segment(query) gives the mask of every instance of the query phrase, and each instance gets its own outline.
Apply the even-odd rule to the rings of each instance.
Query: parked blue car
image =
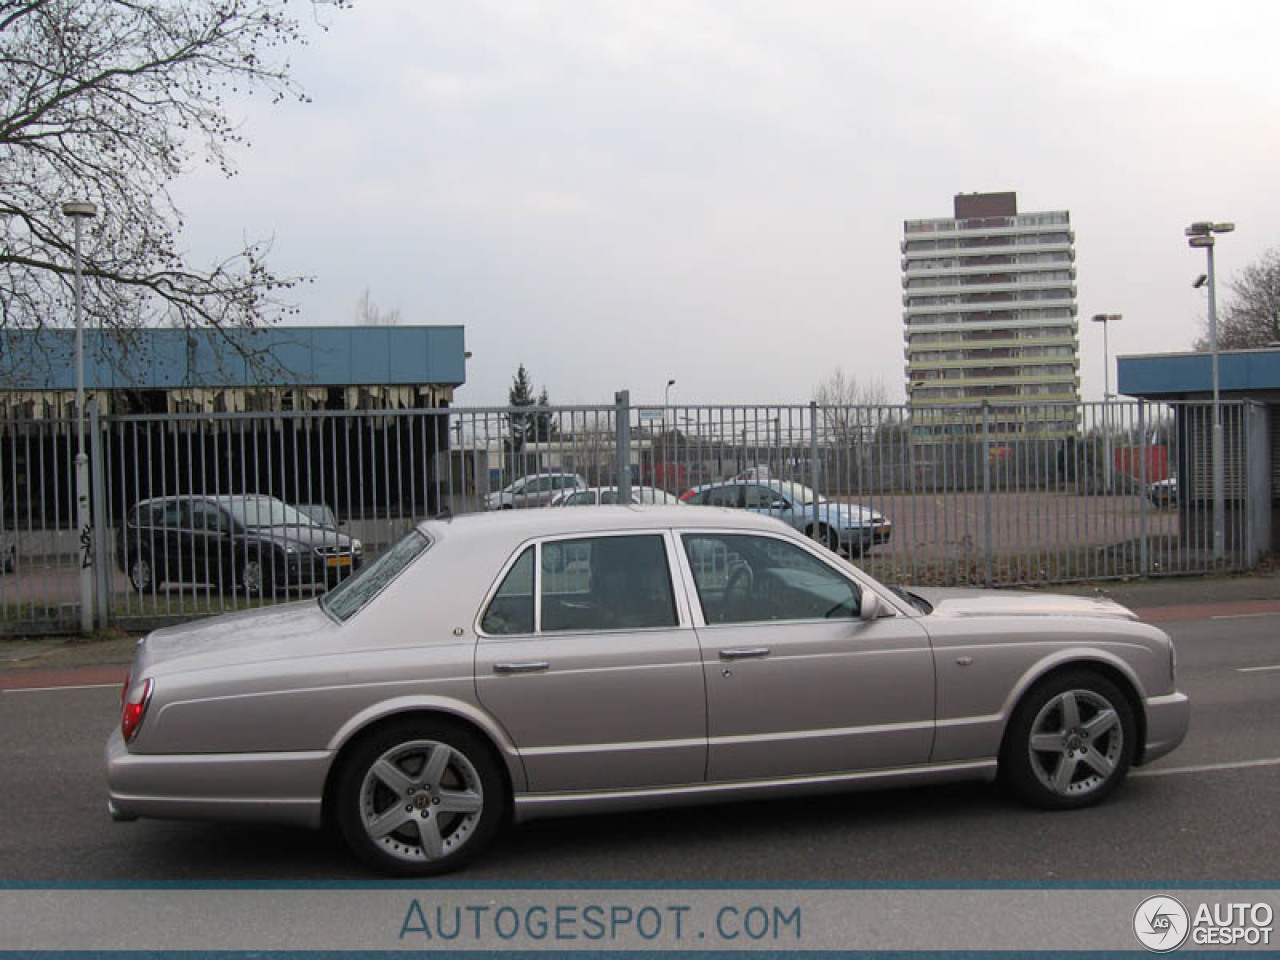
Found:
[[[680,498],[688,504],[744,509],[778,518],[838,553],[843,552],[851,556],[862,556],[874,546],[888,542],[892,534],[892,523],[880,513],[864,506],[827,500],[802,484],[778,480],[734,480],[693,487]]]

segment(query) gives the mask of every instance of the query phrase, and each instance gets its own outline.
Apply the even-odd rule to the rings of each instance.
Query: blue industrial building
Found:
[[[97,399],[103,413],[243,412],[256,410],[391,409],[445,407],[452,403],[453,391],[465,382],[465,328],[458,326],[319,327],[279,326],[266,328],[218,330],[146,329],[122,332],[85,330],[85,379],[87,392]],[[75,384],[75,332],[67,329],[0,332],[0,400],[8,417],[58,418],[73,412]]]
[[[85,392],[101,414],[101,456],[110,492],[105,505],[110,523],[118,523],[122,511],[143,498],[178,493],[262,493],[297,502],[324,502],[355,518],[373,507],[376,496],[393,497],[414,513],[434,512],[450,439],[448,408],[465,378],[464,328],[457,326],[326,327],[278,326],[264,329],[85,331]],[[0,331],[0,513],[7,528],[54,528],[73,514],[70,484],[76,393],[75,335],[74,330]],[[350,416],[349,411],[369,411],[369,417]]]
[[[1219,394],[1224,407],[1224,477],[1228,511],[1242,514],[1248,501],[1263,521],[1257,529],[1265,548],[1280,550],[1280,347],[1219,352]],[[1192,524],[1207,514],[1189,509],[1189,505],[1208,502],[1212,497],[1212,354],[1199,352],[1120,357],[1117,361],[1118,393],[1151,401],[1179,403],[1176,411],[1179,442],[1177,466],[1178,500],[1183,506],[1183,524]],[[1228,523],[1228,531],[1246,529],[1243,523]]]

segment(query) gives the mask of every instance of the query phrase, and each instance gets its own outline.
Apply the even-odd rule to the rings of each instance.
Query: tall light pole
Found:
[[[1213,416],[1212,439],[1213,503],[1213,555],[1215,562],[1221,562],[1225,555],[1224,517],[1225,513],[1225,468],[1222,411],[1220,397],[1219,353],[1217,335],[1216,298],[1214,251],[1215,234],[1232,232],[1235,224],[1227,222],[1198,221],[1187,227],[1185,233],[1192,248],[1204,248],[1207,256],[1207,275],[1209,336],[1212,367],[1212,394]]]
[[[670,406],[670,389],[677,384],[675,379],[669,379],[666,384],[664,391],[664,407],[663,416],[664,432],[666,429],[667,408]]]
[[[63,215],[73,220],[75,230],[74,253],[74,293],[75,323],[77,444],[75,461],[76,520],[82,555],[80,570],[80,632],[86,635],[92,632],[93,616],[92,522],[89,500],[88,458],[85,449],[85,403],[82,275],[81,245],[83,220],[97,216],[94,203],[79,201],[64,203],[61,208]]]
[[[1109,493],[1113,490],[1113,460],[1110,419],[1110,409],[1111,393],[1109,383],[1109,347],[1108,338],[1109,322],[1121,320],[1122,314],[1096,314],[1091,318],[1093,322],[1102,324],[1104,337],[1104,404],[1103,419],[1104,445],[1106,460],[1106,486]]]

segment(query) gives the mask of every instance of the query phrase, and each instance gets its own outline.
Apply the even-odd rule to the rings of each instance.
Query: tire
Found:
[[[841,545],[839,536],[837,532],[825,524],[819,526],[817,534],[815,535],[811,526],[806,532],[810,538],[815,540],[827,547],[830,551],[837,554],[841,554]]]
[[[1075,809],[1099,803],[1112,793],[1126,777],[1136,749],[1137,725],[1127,696],[1111,681],[1091,670],[1078,669],[1050,676],[1027,692],[1010,720],[1000,760],[1000,773],[1017,796],[1029,804],[1048,809]]]
[[[155,578],[155,569],[148,554],[138,553],[128,559],[127,570],[130,583],[134,590],[140,593],[144,593],[150,590],[154,590],[157,585]]]
[[[409,876],[435,875],[455,870],[480,852],[499,830],[507,810],[507,793],[498,764],[488,744],[473,732],[447,720],[414,719],[393,723],[379,729],[354,747],[339,772],[334,795],[335,820],[345,841],[355,855],[373,869],[386,874]]]
[[[271,596],[273,589],[273,578],[270,563],[264,563],[261,557],[257,555],[249,555],[243,559],[236,579],[239,586],[249,597],[258,597]]]

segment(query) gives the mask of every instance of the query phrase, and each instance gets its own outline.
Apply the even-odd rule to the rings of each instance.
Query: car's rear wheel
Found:
[[[481,851],[499,829],[506,807],[506,791],[498,764],[487,745],[471,731],[448,721],[411,720],[382,728],[356,747],[341,769],[335,793],[336,821],[349,847],[365,863],[381,872],[403,875],[432,875],[454,870]]]
[[[1136,747],[1136,722],[1128,699],[1114,683],[1094,671],[1076,670],[1049,677],[1026,695],[1013,714],[1001,759],[1001,770],[1010,786],[1023,800],[1037,806],[1054,809],[1078,808],[1100,802],[1118,786],[1128,772]]]

